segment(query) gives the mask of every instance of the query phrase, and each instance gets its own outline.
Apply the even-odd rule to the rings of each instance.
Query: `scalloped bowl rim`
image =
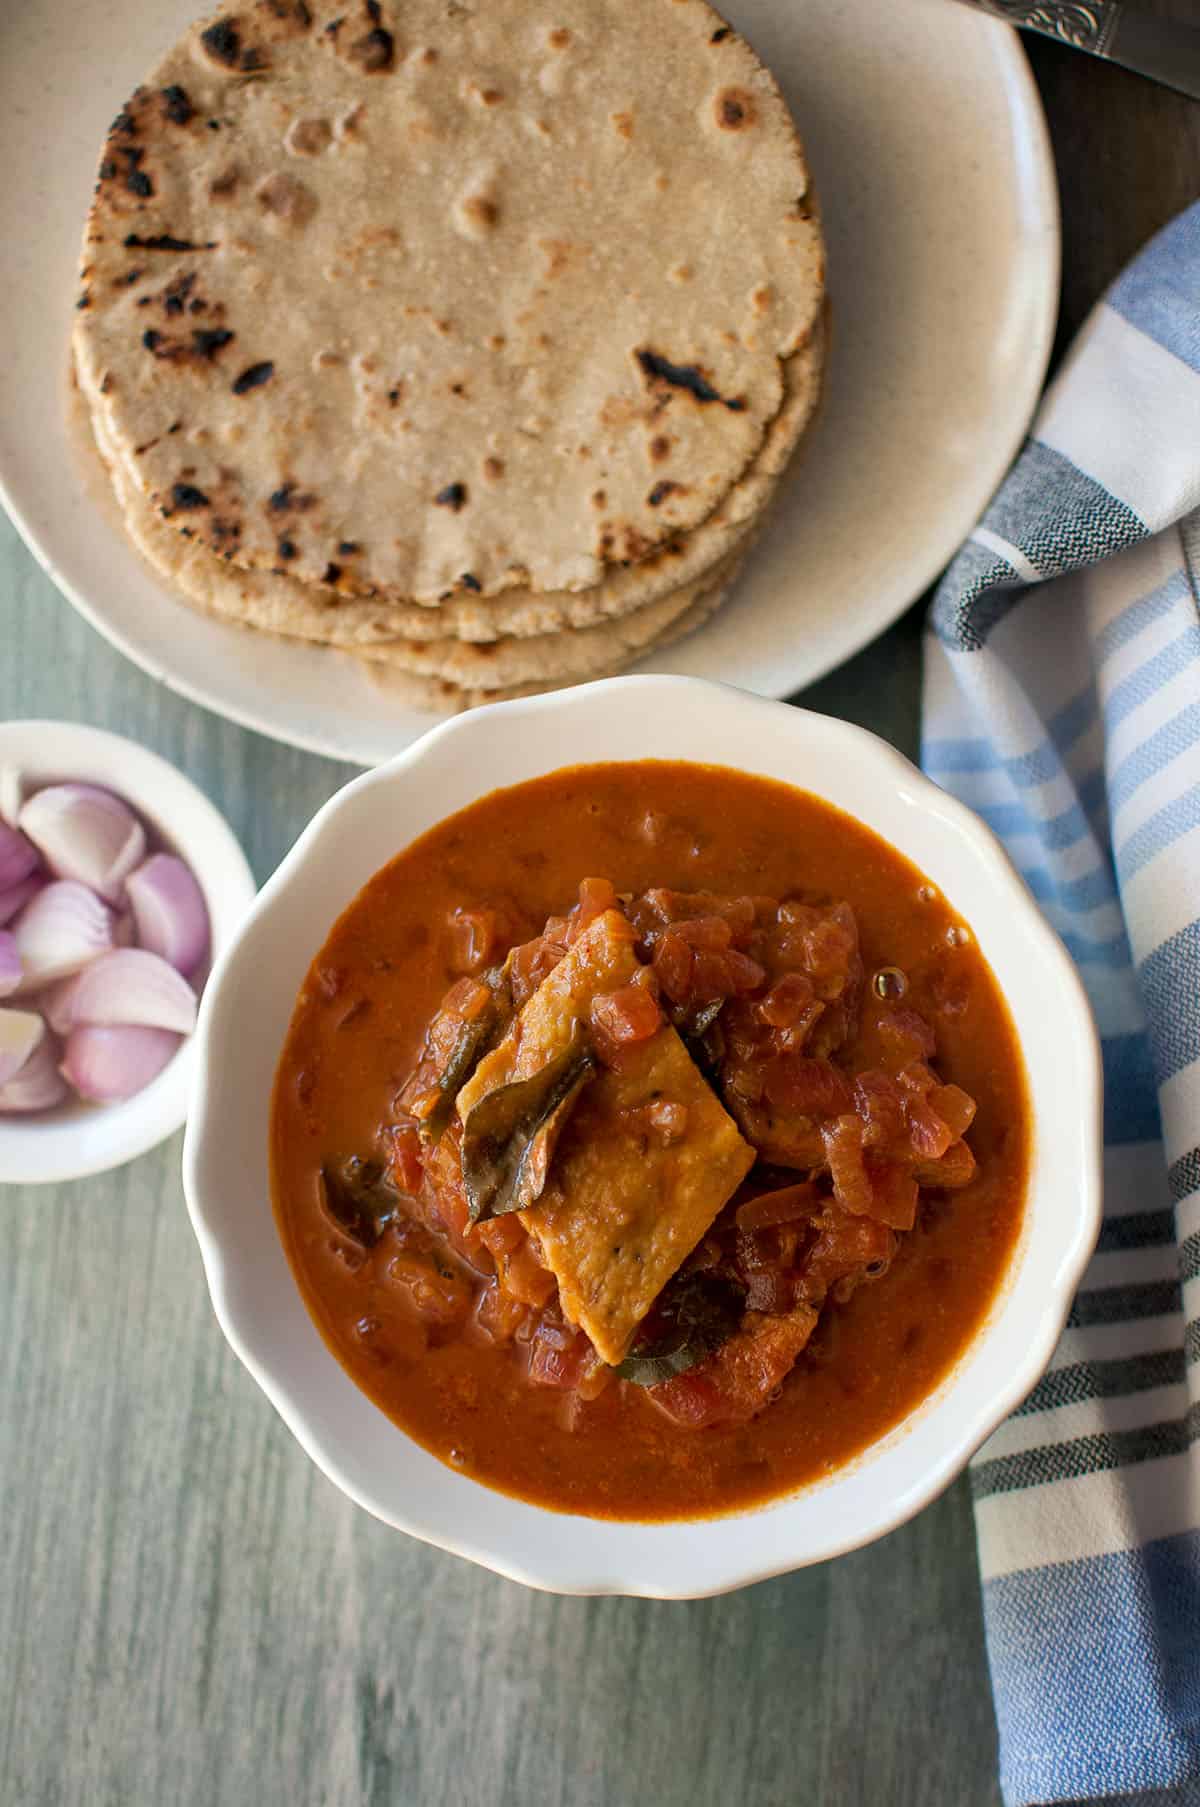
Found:
[[[885,742],[860,727],[695,678],[634,675],[492,706],[442,723],[390,762],[350,782],[315,815],[219,959],[201,1004],[195,1089],[183,1154],[185,1191],[217,1317],[230,1344],[313,1460],[350,1497],[382,1521],[524,1584],[560,1593],[692,1598],[712,1595],[847,1552],[899,1526],[944,1489],[1045,1371],[1098,1235],[1101,1213],[1102,1076],[1098,1040],[1079,974],[990,829]],[[663,1523],[591,1519],[541,1508],[453,1472],[412,1440],[365,1397],[327,1348],[296,1290],[274,1223],[266,1169],[270,1082],[300,981],[336,918],[375,870],[426,829],[490,790],[577,763],[671,757],[765,774],[811,791],[873,827],[933,880],[970,925],[1008,1000],[1025,1057],[1034,1122],[1030,1193],[1022,1234],[997,1298],[970,1344],[934,1393],[908,1418],[831,1476],[745,1512]],[[474,778],[482,750],[489,781]],[[427,804],[413,779],[430,778]]]
[[[258,889],[245,855],[224,816],[191,779],[160,755],[119,734],[84,723],[46,719],[19,719],[0,722],[0,767],[15,764],[41,781],[77,779],[103,784],[124,797],[165,844],[185,859],[196,875],[209,909],[214,955],[219,959]],[[173,1135],[184,1123],[196,1067],[196,1037],[187,1038],[162,1072],[143,1091],[120,1103],[97,1106],[70,1101],[52,1112],[30,1116],[0,1116],[0,1179],[9,1183],[44,1184],[82,1179],[120,1167]]]

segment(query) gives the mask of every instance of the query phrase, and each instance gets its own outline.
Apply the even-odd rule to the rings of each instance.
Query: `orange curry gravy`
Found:
[[[651,761],[575,768],[487,796],[429,832],[377,874],[338,921],[310,971],[298,1000],[278,1070],[270,1135],[277,1224],[304,1299],[325,1340],[358,1385],[423,1447],[478,1481],[548,1507],[615,1519],[693,1518],[751,1506],[829,1473],[910,1413],[949,1370],[989,1308],[1019,1233],[1028,1169],[1028,1120],[1022,1064],[1003,997],[968,931],[916,869],[869,830],[809,793],[721,768]],[[321,1164],[356,1151],[370,1156],[396,1117],[396,1097],[420,1056],[426,1026],[456,975],[453,912],[499,904],[525,940],[574,902],[581,879],[604,875],[621,894],[656,888],[848,903],[855,912],[868,1002],[878,973],[898,969],[908,980],[904,999],[934,1027],[938,1078],[969,1093],[978,1109],[965,1138],[979,1166],[961,1190],[922,1189],[917,1218],[882,1279],[860,1286],[844,1304],[830,1303],[779,1392],[752,1421],[695,1428],[673,1421],[636,1385],[619,1380],[588,1402],[529,1381],[527,1348],[493,1341],[474,1312],[446,1332],[419,1316],[412,1289],[388,1276],[395,1245],[389,1230],[365,1253],[338,1232],[321,1206]],[[857,1072],[853,1037],[836,1058]]]

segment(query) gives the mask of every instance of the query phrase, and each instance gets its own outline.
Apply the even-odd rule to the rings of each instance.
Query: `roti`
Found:
[[[240,568],[426,605],[505,592],[588,592],[623,565],[639,566],[707,522],[751,467],[783,405],[789,365],[811,345],[824,289],[823,247],[802,148],[774,78],[703,0],[560,0],[551,19],[514,0],[358,0],[346,11],[321,0],[260,0],[191,30],[119,114],[106,146],[85,240],[75,351],[89,388],[104,397],[112,441],[142,492],[178,531]]]
[[[713,516],[691,535],[638,566],[616,572],[590,591],[539,595],[518,589],[494,598],[452,597],[435,610],[414,603],[345,597],[328,587],[305,585],[284,572],[245,572],[214,554],[199,538],[180,535],[139,488],[113,444],[102,397],[88,393],[85,372],[80,374],[95,439],[116,491],[128,535],[147,562],[178,592],[207,612],[272,632],[341,646],[366,648],[394,640],[436,641],[454,637],[484,644],[509,636],[534,637],[620,619],[707,575],[756,531],[790,458],[795,420],[810,421],[823,365],[824,331],[820,323],[808,349],[791,362],[787,396],[753,464]]]
[[[504,636],[476,644],[453,638],[389,638],[370,647],[352,647],[378,664],[469,693],[508,690],[517,685],[570,681],[607,673],[655,645],[674,627],[687,632],[712,612],[726,592],[743,560],[744,546],[739,546],[700,578],[616,620],[526,637]],[[178,539],[131,486],[123,464],[112,455],[102,418],[93,417],[96,442],[135,542],[152,564],[174,552]],[[199,561],[204,580],[191,599],[208,612],[250,626],[241,602],[239,578],[202,546],[186,546],[186,557]],[[278,608],[267,630],[307,640],[316,635],[296,631],[295,622],[311,625],[310,615]],[[249,575],[249,583],[285,585],[293,580]],[[413,609],[421,624],[439,619],[427,610]],[[339,604],[324,605],[324,614],[336,618]],[[254,626],[268,625],[260,615]]]

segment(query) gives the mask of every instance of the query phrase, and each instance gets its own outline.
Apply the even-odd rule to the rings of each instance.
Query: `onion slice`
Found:
[[[22,965],[15,938],[7,931],[0,931],[0,998],[6,997],[16,990],[21,981]]]
[[[0,820],[0,893],[5,893],[25,881],[37,870],[41,863],[37,848],[21,833]]]
[[[31,992],[79,971],[112,947],[112,914],[90,889],[78,882],[67,880],[51,883],[34,897],[15,922],[14,936],[23,967],[20,991]]]
[[[164,1069],[180,1045],[180,1036],[158,1028],[128,1025],[111,1026],[85,1025],[75,1028],[68,1037],[61,1073],[82,1098],[93,1103],[117,1103],[140,1092]]]
[[[10,890],[0,891],[0,927],[10,923],[44,886],[47,881],[43,875],[35,874]]]
[[[32,1113],[50,1109],[62,1103],[68,1094],[68,1086],[58,1069],[56,1045],[52,1037],[42,1027],[42,1033],[33,1050],[15,1075],[0,1087],[0,1113]],[[13,1012],[4,1014],[21,1015],[26,1013]]]
[[[56,995],[54,1011],[56,1022],[64,1029],[73,1029],[76,1025],[137,1026],[169,1031],[181,1035],[189,1034],[195,1026],[197,1002],[195,994],[180,974],[161,957],[140,949],[122,948],[105,954],[86,967],[71,984],[69,993]]]
[[[40,851],[57,877],[84,882],[110,902],[119,899],[127,875],[143,860],[146,845],[144,829],[126,803],[108,791],[92,785],[71,783],[48,787],[35,793],[21,808],[18,826]]]
[[[208,912],[197,880],[183,861],[170,854],[155,854],[129,876],[125,890],[134,915],[139,946],[163,958],[186,977],[198,970],[209,952],[210,928]]]
[[[41,1017],[35,1013],[11,1009],[0,1009],[0,1087],[6,1085],[25,1065],[45,1035],[45,1025]]]

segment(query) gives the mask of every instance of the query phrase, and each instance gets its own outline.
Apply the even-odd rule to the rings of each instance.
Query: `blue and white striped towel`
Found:
[[[1155,1800],[1200,1802],[1200,204],[1155,238],[1095,309],[1044,401],[1025,450],[935,596],[926,651],[923,762],[932,777],[976,809],[999,835],[1082,971],[1102,1037],[1106,1083],[1106,1208],[1102,1238],[1047,1376],[974,1461],[972,1477],[1005,1798],[1010,1806],[1173,1790]]]

